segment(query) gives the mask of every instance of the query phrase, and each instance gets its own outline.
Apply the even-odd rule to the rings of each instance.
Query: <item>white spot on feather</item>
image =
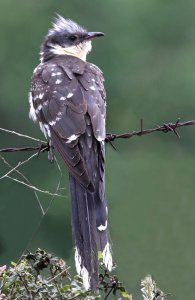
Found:
[[[60,84],[62,81],[63,80],[57,79],[55,83],[58,84]]]
[[[58,115],[55,120],[50,121],[49,124],[52,126],[56,124],[56,122],[57,122],[62,118],[58,117],[60,116],[59,112]]]
[[[39,67],[36,67],[33,72],[34,75],[37,71],[39,69],[37,68]]]
[[[69,94],[68,92],[67,98],[71,98],[73,95],[74,94],[70,92]]]
[[[70,143],[75,140],[77,139],[78,135],[73,134],[72,136],[71,134],[71,136],[67,138],[67,142],[65,143]]]
[[[50,121],[49,124],[52,126],[56,124],[56,120],[52,120],[54,121]]]
[[[91,86],[90,89],[94,91],[96,90],[94,86]]]
[[[42,99],[44,95],[44,93],[40,93],[38,97],[40,99]]]
[[[81,257],[78,252],[78,250],[79,249],[75,248],[75,263],[76,269],[78,274],[82,277],[84,286],[86,290],[89,290],[90,286],[90,282],[89,273],[85,267],[83,265],[81,268]]]
[[[102,225],[102,224],[96,228],[100,231],[103,231],[107,229],[107,222],[106,220],[105,225]]]
[[[103,261],[107,269],[110,271],[112,270],[113,263],[112,258],[111,249],[109,244],[108,241],[102,253],[102,255]]]
[[[58,116],[62,116],[62,112],[60,110],[57,115]]]
[[[62,97],[64,96],[60,97],[60,100],[65,100],[66,98],[67,97]]]
[[[33,93],[29,92],[29,102],[30,106],[29,117],[30,118],[35,122],[37,121],[37,117],[35,109],[33,103],[32,94]]]

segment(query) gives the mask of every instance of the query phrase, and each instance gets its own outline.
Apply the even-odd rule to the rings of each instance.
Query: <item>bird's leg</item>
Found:
[[[47,148],[48,154],[48,160],[51,162],[55,161],[54,160],[54,148],[51,143],[51,139],[49,142],[48,140],[48,150]]]
[[[40,154],[41,153],[47,151],[48,153],[48,160],[52,162],[54,161],[54,148],[51,144],[51,141],[48,141],[47,144],[39,144],[39,150],[38,148],[37,158]]]
[[[38,144],[38,148],[37,157],[41,154],[40,153],[44,152],[48,150],[48,143],[46,144]]]

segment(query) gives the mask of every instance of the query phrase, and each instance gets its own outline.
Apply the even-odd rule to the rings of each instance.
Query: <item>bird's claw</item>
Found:
[[[47,148],[48,154],[48,160],[51,162],[55,161],[54,160],[54,148],[51,143],[51,141],[49,141],[48,144],[48,150]]]
[[[37,158],[40,154],[41,153],[47,151],[48,153],[48,157],[49,161],[53,162],[54,158],[54,147],[52,146],[50,141],[48,141],[47,144],[39,144],[39,149],[37,154]]]

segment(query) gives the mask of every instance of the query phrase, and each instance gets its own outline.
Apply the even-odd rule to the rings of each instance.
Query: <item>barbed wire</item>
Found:
[[[144,129],[143,126],[143,121],[141,118],[140,126],[140,130],[136,131],[132,131],[124,133],[118,134],[112,133],[108,133],[107,132],[105,141],[109,143],[115,148],[112,142],[116,140],[117,139],[127,139],[131,138],[135,136],[141,136],[149,134],[156,132],[161,132],[166,133],[171,132],[175,134],[179,139],[181,137],[180,136],[177,131],[178,128],[186,126],[190,126],[195,125],[195,120],[186,121],[184,122],[180,122],[180,118],[178,118],[176,122],[164,123],[162,125],[154,127],[155,128]],[[21,137],[27,137],[33,140],[41,142],[37,145],[39,146],[29,147],[20,147],[6,148],[0,149],[0,152],[12,152],[33,151],[38,151],[38,153],[48,151],[50,151],[51,147],[48,142],[36,139],[32,137],[30,137],[14,131],[10,131],[2,128],[0,128],[0,130],[2,130],[9,133],[15,134]]]
[[[178,128],[186,126],[190,126],[195,125],[195,120],[192,120],[184,122],[180,122],[180,118],[178,118],[176,122],[172,123],[173,122],[168,123],[164,123],[163,125],[148,129],[143,129],[143,121],[141,118],[141,126],[140,130],[136,131],[131,131],[126,133],[118,134],[107,133],[106,137],[107,141],[113,141],[120,138],[126,139],[130,138],[134,136],[141,136],[155,132],[161,132],[166,133],[171,132],[175,134],[179,139],[180,137],[180,136],[177,131]]]

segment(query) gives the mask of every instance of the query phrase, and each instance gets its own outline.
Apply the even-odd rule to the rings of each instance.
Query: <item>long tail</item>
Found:
[[[95,206],[93,196],[86,192],[82,186],[70,175],[71,204],[72,208],[72,223],[73,233],[75,241],[75,260],[77,272],[82,276],[85,287],[87,289],[97,290],[98,286],[98,267],[97,263],[98,259],[98,253],[97,236],[96,223]]]
[[[95,189],[94,193],[89,192],[82,187],[75,178],[70,175],[71,204],[72,210],[72,222],[73,234],[75,241],[75,260],[77,272],[81,275],[86,289],[91,289],[95,292],[98,288],[98,251],[101,251],[104,263],[110,271],[112,268],[112,258],[109,241],[106,200],[105,195],[105,186],[104,163],[104,145],[96,140],[91,132],[92,130],[90,122],[88,123],[86,134],[80,139],[80,151],[82,151],[84,161],[85,161],[88,172]]]
[[[107,220],[105,220],[105,208],[104,203],[85,190],[70,174],[71,205],[72,209],[72,222],[73,234],[75,242],[75,261],[77,272],[82,276],[84,285],[87,290],[91,289],[95,292],[98,288],[98,253],[99,249],[102,252],[103,260],[107,268],[110,270],[112,269],[112,259],[110,247],[108,240]],[[96,202],[98,199],[98,203]]]

